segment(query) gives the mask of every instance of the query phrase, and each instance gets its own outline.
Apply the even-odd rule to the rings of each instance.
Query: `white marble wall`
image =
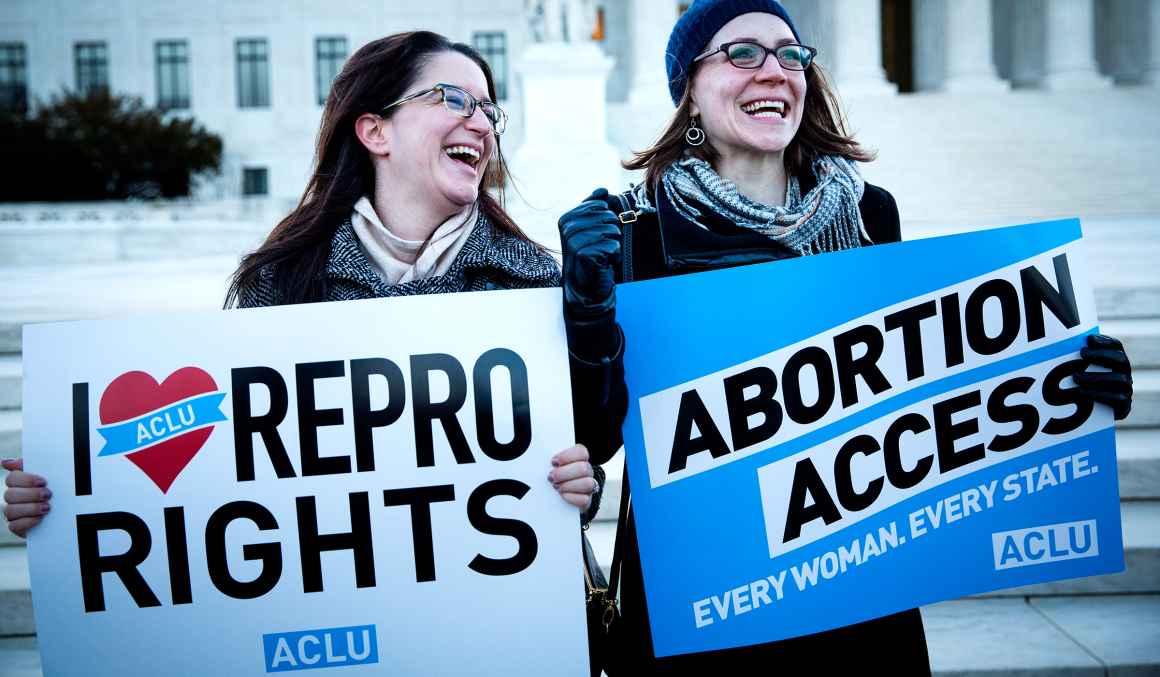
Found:
[[[201,0],[121,0],[104,4],[79,0],[0,0],[0,40],[26,44],[30,93],[41,100],[75,84],[73,43],[82,40],[107,41],[113,90],[140,96],[149,104],[156,100],[153,43],[162,39],[184,39],[190,43],[192,115],[226,140],[223,175],[202,190],[209,197],[232,197],[239,192],[243,167],[268,167],[271,195],[295,198],[305,185],[321,110],[315,95],[314,37],[344,34],[352,51],[368,41],[396,31],[427,27],[467,42],[474,31],[499,30],[507,34],[510,110],[515,113],[525,109],[514,69],[530,42],[523,0],[251,0]],[[913,0],[914,75],[917,90],[996,92],[1009,88],[1085,88],[1160,82],[1160,0]],[[819,62],[831,72],[843,96],[890,95],[896,91],[881,67],[881,0],[784,0],[804,41],[821,49]],[[648,108],[669,106],[663,71],[663,48],[676,17],[678,0],[603,0],[606,38],[601,48],[615,62],[604,89],[604,101]],[[245,110],[237,108],[234,44],[241,37],[266,37],[271,54],[271,107]],[[524,140],[524,116],[516,114],[503,142],[512,154]]]
[[[268,167],[271,196],[298,197],[306,183],[321,112],[315,89],[315,36],[346,35],[351,53],[365,43],[394,32],[426,28],[468,43],[475,31],[504,31],[507,35],[509,65],[516,62],[528,42],[523,0],[389,0],[200,0],[125,0],[103,3],[74,0],[3,0],[0,4],[0,41],[17,41],[26,44],[30,95],[41,100],[75,84],[73,45],[76,41],[102,40],[108,43],[110,85],[115,92],[139,96],[149,105],[156,101],[154,41],[177,38],[189,42],[192,116],[225,140],[222,176],[205,187],[206,197],[228,197],[240,193],[242,167]],[[235,39],[249,37],[266,38],[269,44],[271,105],[266,109],[238,109],[236,88]],[[515,115],[504,140],[506,149],[519,145],[523,126]],[[520,107],[514,73],[509,72],[509,108]]]

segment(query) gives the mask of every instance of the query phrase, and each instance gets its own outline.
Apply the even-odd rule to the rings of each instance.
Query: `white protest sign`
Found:
[[[24,338],[24,453],[27,469],[46,476],[54,493],[53,510],[28,539],[33,599],[45,675],[238,675],[342,667],[342,674],[451,675],[588,674],[576,509],[563,502],[546,479],[552,454],[574,443],[567,357],[557,289],[417,297],[28,326]]]

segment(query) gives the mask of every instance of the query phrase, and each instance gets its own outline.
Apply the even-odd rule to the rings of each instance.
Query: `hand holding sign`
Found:
[[[1074,380],[1080,391],[1085,397],[1111,407],[1117,420],[1122,420],[1130,413],[1133,393],[1130,361],[1120,341],[1112,337],[1101,334],[1097,334],[1087,337],[1087,344],[1080,353],[1087,366],[1095,365],[1110,371],[1085,371],[1075,375]]]
[[[36,624],[46,674],[254,674],[313,665],[321,653],[332,665],[383,662],[402,674],[460,675],[463,655],[471,655],[473,674],[508,674],[515,654],[537,673],[586,672],[581,564],[575,554],[576,508],[589,503],[593,482],[585,448],[574,446],[559,289],[321,304],[26,328],[24,455],[35,476],[8,462],[11,529],[23,534],[37,521],[41,475],[53,485],[53,517],[38,525],[28,548]],[[466,610],[487,609],[489,624],[466,633],[448,631]],[[425,320],[434,313],[488,331],[450,332]],[[152,651],[98,651],[100,646],[121,646],[127,633]],[[320,343],[306,327],[326,326],[329,339]],[[535,632],[512,631],[528,618],[537,618]],[[164,449],[169,458],[136,461]],[[78,350],[75,332],[87,337]]]
[[[51,490],[47,488],[45,478],[31,473],[23,472],[23,459],[1,459],[0,466],[9,472],[5,479],[7,489],[4,494],[5,505],[4,514],[11,532],[23,538],[31,528],[37,525],[50,510],[49,500],[52,494]]]
[[[1118,342],[1100,335],[1077,221],[1045,223],[865,249],[623,286],[619,291],[619,317],[626,335],[650,348],[625,354],[628,391],[638,397],[626,420],[625,443],[654,649],[662,656],[757,644],[848,625],[944,599],[990,590],[1122,570],[1123,565],[1112,413],[1125,415],[1131,403],[1130,365]],[[737,309],[720,302],[737,290],[824,289],[828,303],[794,306],[795,322],[783,322],[789,298],[762,293],[739,294]]]
[[[590,505],[594,495],[599,489],[599,485],[594,476],[587,449],[582,445],[574,445],[554,456],[552,460],[553,469],[548,473],[548,479],[564,500],[585,511]]]

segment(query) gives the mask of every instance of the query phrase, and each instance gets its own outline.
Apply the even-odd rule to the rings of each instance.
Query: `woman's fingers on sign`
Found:
[[[594,477],[593,467],[588,460],[589,456],[586,448],[582,445],[575,445],[556,454],[552,459],[553,468],[548,474],[548,480],[565,501],[582,509],[589,507],[592,495],[597,491],[599,486]]]

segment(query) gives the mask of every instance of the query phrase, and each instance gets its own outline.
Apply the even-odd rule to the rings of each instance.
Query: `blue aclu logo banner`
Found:
[[[377,635],[375,625],[362,625],[264,634],[263,638],[266,672],[278,672],[372,664],[379,663]]]
[[[809,634],[972,593],[1123,570],[1113,419],[1110,410],[1077,396],[1071,376],[1084,366],[1078,351],[1098,323],[1078,220],[1063,220],[895,244],[619,286],[618,316],[630,341],[625,357],[631,403],[624,435],[654,647],[659,656],[735,647]]]
[[[97,456],[106,456],[126,454],[187,433],[195,429],[226,420],[220,408],[226,393],[216,392],[191,398],[156,410],[135,418],[100,427],[96,429],[107,441]]]

